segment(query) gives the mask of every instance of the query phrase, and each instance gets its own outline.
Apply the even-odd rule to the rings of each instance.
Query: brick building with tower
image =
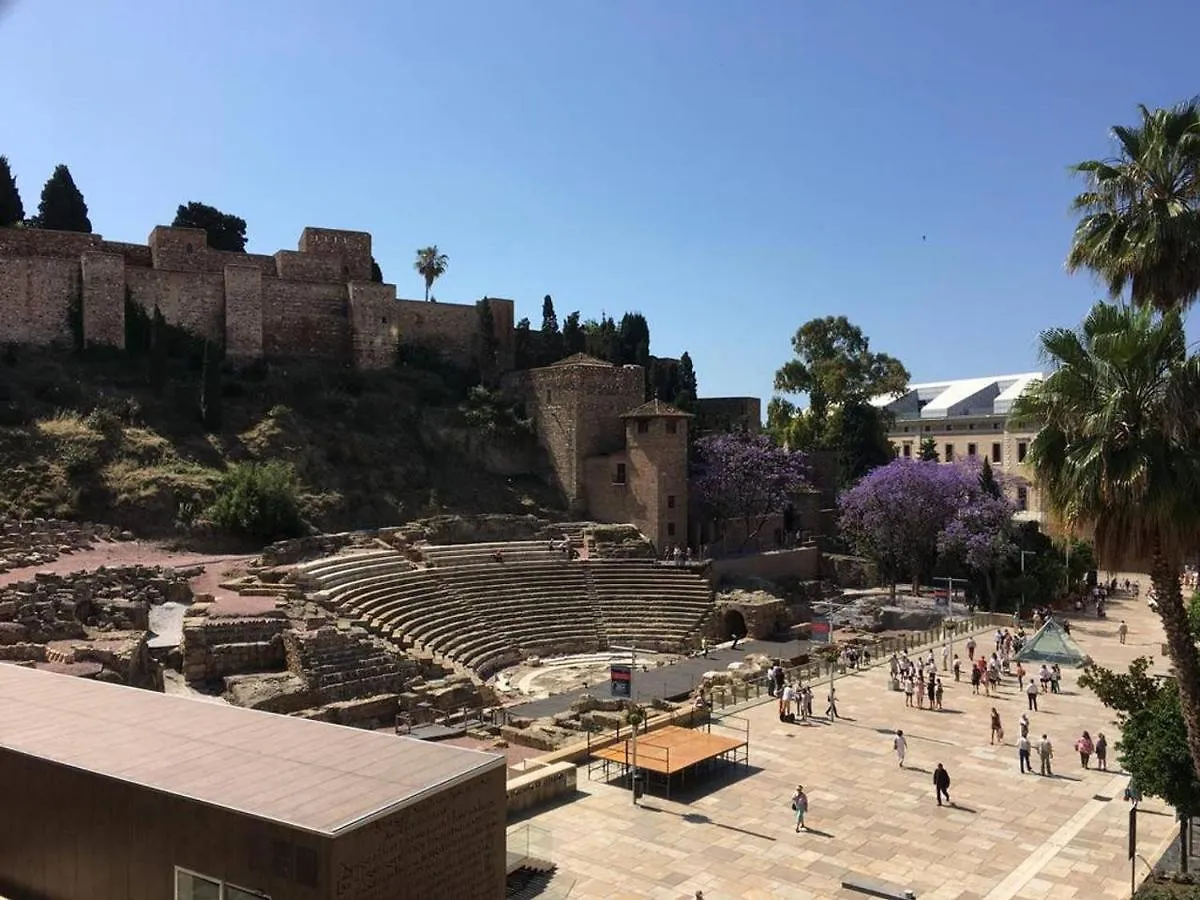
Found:
[[[548,366],[511,374],[505,387],[523,400],[527,413],[535,420],[539,440],[547,452],[553,476],[573,512],[603,521],[634,523],[658,548],[685,543],[688,524],[687,472],[688,432],[692,416],[660,400],[645,401],[645,369],[637,365],[618,366],[585,354],[576,354]]]

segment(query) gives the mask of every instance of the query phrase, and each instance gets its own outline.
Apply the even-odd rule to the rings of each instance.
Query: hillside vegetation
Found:
[[[241,464],[279,461],[293,467],[297,508],[307,524],[327,531],[375,527],[438,512],[551,512],[561,507],[561,498],[536,476],[541,464],[532,430],[514,409],[461,373],[427,359],[379,372],[359,372],[317,362],[260,362],[244,368],[221,365],[219,423],[207,430],[201,418],[202,362],[196,353],[177,353],[164,362],[105,349],[74,353],[8,347],[0,356],[0,515],[73,517],[115,523],[144,535],[186,534],[205,523],[219,492],[235,481],[229,470]],[[282,467],[273,466],[275,482]]]

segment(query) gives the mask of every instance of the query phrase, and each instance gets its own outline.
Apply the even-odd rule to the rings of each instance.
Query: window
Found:
[[[667,522],[667,536],[675,536],[675,522]]]
[[[911,442],[905,442],[902,447],[902,453],[904,458],[911,458],[912,454],[912,446]]]
[[[910,431],[910,427],[908,426],[904,426],[903,429],[903,433],[907,433]]]
[[[1018,510],[1023,511],[1028,510],[1028,489],[1024,486],[1019,486],[1017,489],[1017,504]]]
[[[1027,442],[1022,441],[1017,444],[1017,451],[1018,463],[1023,463],[1025,460],[1027,452]]]
[[[951,422],[946,425],[946,430],[949,431],[949,430],[953,430],[954,426]]]
[[[994,423],[993,424],[993,430],[998,430],[1000,429],[1000,425],[998,422]]]
[[[550,405],[553,401],[553,394],[551,390],[547,390],[546,395],[546,403]]]
[[[644,434],[648,433],[649,429],[649,420],[639,419],[637,422],[637,433]]]
[[[991,461],[994,463],[1002,463],[1002,444],[999,442],[993,442],[991,452]]]
[[[954,445],[951,443],[946,443],[945,446],[945,461],[949,462],[953,461],[954,457]]]
[[[931,430],[931,426],[927,425],[923,427],[925,432],[930,432]]]
[[[975,423],[971,423],[967,426],[969,430],[974,430],[976,426],[975,427]]]
[[[667,506],[670,510],[675,508],[675,499],[676,499],[674,495],[668,495],[667,500]]]
[[[622,463],[617,463],[616,470],[614,477],[614,484],[626,484],[626,464]]]
[[[261,892],[239,887],[176,867],[175,900],[270,900],[269,896]]]
[[[977,454],[977,445],[974,443],[968,443],[967,448],[967,455],[970,457],[975,457]]]
[[[666,422],[666,430],[668,434],[677,434],[677,426],[678,424],[676,420],[672,419]]]
[[[177,868],[176,873],[176,900],[221,900],[221,882]]]

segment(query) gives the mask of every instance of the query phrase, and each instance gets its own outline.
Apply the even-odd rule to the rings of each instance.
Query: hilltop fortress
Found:
[[[266,255],[219,251],[208,248],[204,230],[158,226],[144,245],[107,241],[100,235],[30,229],[0,229],[0,342],[42,346],[69,345],[80,337],[85,345],[124,347],[126,299],[149,313],[157,306],[168,323],[223,344],[230,359],[250,360],[262,357],[311,357],[369,369],[392,365],[399,340],[435,346],[457,363],[475,363],[482,344],[476,305],[397,300],[396,286],[372,282],[372,237],[368,233],[306,227],[295,250]],[[499,369],[512,369],[514,308],[511,300],[491,299]]]

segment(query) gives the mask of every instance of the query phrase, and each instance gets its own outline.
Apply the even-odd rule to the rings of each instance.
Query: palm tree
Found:
[[[1067,260],[1067,270],[1090,269],[1098,275],[1116,299],[1129,287],[1133,303],[1165,310],[1190,306],[1200,293],[1200,97],[1170,109],[1150,110],[1140,105],[1141,124],[1133,127],[1116,126],[1111,130],[1119,148],[1117,158],[1085,161],[1072,168],[1086,179],[1088,188],[1076,197],[1072,208],[1084,214],[1077,225]]]
[[[1200,545],[1200,356],[1189,354],[1180,311],[1160,313],[1148,307],[1098,303],[1078,330],[1052,329],[1041,334],[1042,353],[1052,371],[1045,380],[1031,387],[1014,406],[1017,419],[1042,426],[1026,457],[1051,507],[1070,521],[1094,526],[1096,550],[1111,568],[1148,560],[1179,689],[1193,762],[1200,772],[1200,660],[1187,620],[1180,581],[1184,557]]]
[[[440,276],[444,274],[448,266],[448,258],[446,254],[440,253],[436,244],[417,250],[414,268],[423,278],[425,283],[425,300],[430,301],[430,292],[433,284]]]

